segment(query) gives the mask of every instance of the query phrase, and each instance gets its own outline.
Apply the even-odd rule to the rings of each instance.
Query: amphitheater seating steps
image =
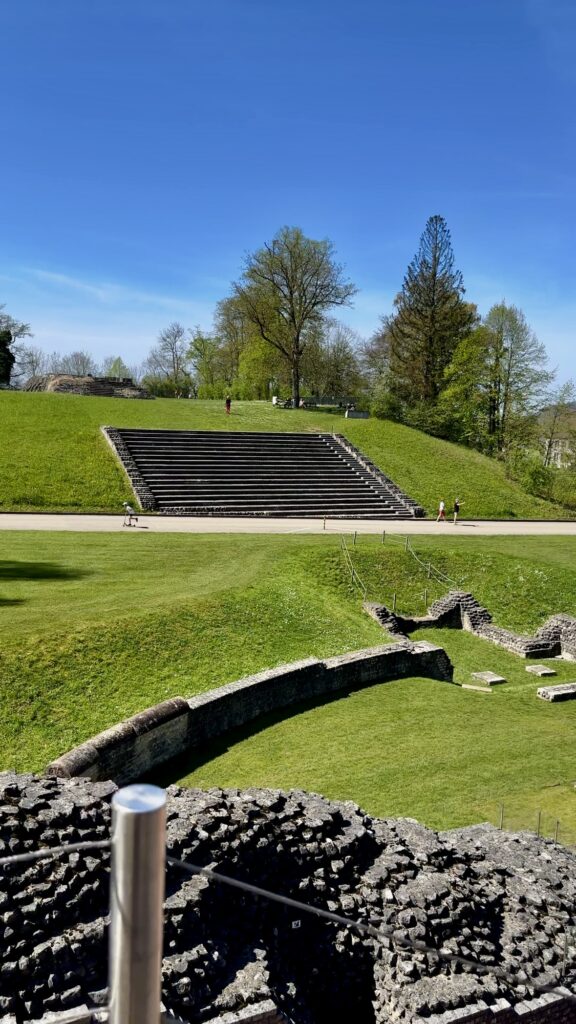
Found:
[[[423,515],[423,510],[337,435],[322,433],[264,433],[213,431],[147,430],[105,428],[105,432],[121,458],[143,504],[167,514],[204,515],[402,519]]]

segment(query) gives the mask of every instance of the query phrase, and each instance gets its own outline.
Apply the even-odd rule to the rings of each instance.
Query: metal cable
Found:
[[[25,853],[12,855],[6,857],[0,858],[0,867],[12,864],[30,862],[41,859],[59,856],[64,853],[70,853],[83,850],[98,849],[105,849],[111,847],[111,839],[98,841],[87,841],[64,845],[57,847],[49,847]]]
[[[394,930],[381,921],[377,926],[370,923],[352,919],[302,902],[294,899],[191,863],[167,856],[167,864],[193,875],[201,875],[209,879],[293,908],[304,913],[311,914],[376,939],[380,942],[392,942],[397,946],[432,955],[443,961],[470,967],[478,974],[495,976],[511,985],[521,985],[535,992],[549,992],[576,1002],[576,995],[566,988],[557,984],[526,984],[514,975],[495,965],[487,965],[441,948],[432,947],[421,941],[397,935]]]

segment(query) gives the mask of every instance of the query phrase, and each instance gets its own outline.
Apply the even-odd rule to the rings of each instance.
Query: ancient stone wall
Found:
[[[471,593],[459,591],[451,591],[431,605],[426,616],[410,617],[393,612],[385,606],[369,602],[364,603],[364,609],[393,636],[402,639],[418,629],[428,627],[465,629],[506,649],[524,658],[537,658],[561,656],[570,660],[576,660],[576,618],[562,614],[551,616],[533,636],[523,636],[494,625],[489,611],[481,606]]]
[[[209,867],[323,909],[385,928],[389,937],[362,937],[344,927],[171,867],[167,867],[162,996],[166,1011],[191,1024],[250,1020],[250,1010],[278,1007],[293,1024],[326,1024],[333,1021],[360,1024],[464,1024],[471,1022],[509,1024],[576,1024],[576,1003],[538,991],[543,984],[575,986],[576,855],[552,842],[524,834],[508,834],[486,825],[438,834],[412,820],[375,819],[351,803],[330,802],[320,796],[275,790],[185,790],[168,788],[167,850],[172,857]],[[0,1024],[24,1024],[49,1012],[107,1005],[107,960],[109,888],[109,852],[96,850],[6,867],[0,872],[0,925],[3,935],[0,975]],[[112,783],[0,774],[0,852],[21,854],[41,847],[109,838]],[[403,940],[420,942],[432,950],[449,951],[494,970],[483,975],[471,964],[458,964],[401,944]]]
[[[265,714],[307,700],[315,700],[330,694],[404,677],[423,676],[446,681],[452,681],[453,668],[444,650],[427,642],[412,643],[406,640],[403,644],[386,645],[354,652],[322,661],[313,658],[267,670],[188,699],[176,697],[148,709],[92,738],[51,763],[46,774],[64,777],[80,776],[96,780],[109,778],[123,785],[149,775],[161,765]]]

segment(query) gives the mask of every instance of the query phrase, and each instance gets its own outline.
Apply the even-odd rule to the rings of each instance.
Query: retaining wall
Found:
[[[427,627],[464,629],[481,638],[486,639],[522,657],[529,658],[540,658],[561,656],[568,660],[576,660],[576,618],[563,614],[552,616],[531,636],[520,635],[493,624],[491,613],[480,604],[470,592],[451,591],[431,605],[426,616],[418,617],[403,616],[390,610],[386,606],[368,602],[364,603],[364,609],[392,635],[402,639],[418,629]]]
[[[265,714],[307,700],[315,700],[340,691],[358,689],[375,683],[413,676],[424,676],[448,682],[453,679],[453,668],[445,650],[428,642],[404,642],[361,650],[322,661],[311,658],[258,673],[188,699],[176,697],[149,708],[88,740],[48,765],[45,774],[64,778],[83,777],[96,781],[110,778],[121,785],[137,781],[172,759],[190,752],[208,742]]]

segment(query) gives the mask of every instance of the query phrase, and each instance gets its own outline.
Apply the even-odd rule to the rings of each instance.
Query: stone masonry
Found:
[[[166,895],[162,996],[167,1012],[191,1024],[258,1019],[272,1021],[274,1006],[293,1024],[325,1024],[338,1021],[360,1024],[451,1024],[468,1021],[497,1024],[575,1024],[576,1004],[558,995],[539,993],[539,985],[575,985],[576,855],[552,842],[524,834],[505,834],[486,824],[439,834],[411,820],[378,820],[351,803],[337,803],[309,793],[262,790],[185,790],[169,788],[167,851],[174,857],[205,866],[342,915],[391,928],[398,939],[412,939],[505,971],[505,979],[385,940],[363,938],[345,928],[168,866]],[[0,925],[3,935],[0,987],[0,1024],[23,1024],[51,1012],[106,1005],[109,884],[109,852],[100,850],[1,868],[0,877]],[[0,855],[109,836],[112,783],[0,774]]]
[[[395,638],[401,639],[418,629],[427,627],[464,629],[479,637],[490,641],[524,658],[537,658],[562,656],[568,660],[576,660],[576,618],[563,614],[551,616],[533,636],[523,636],[494,625],[489,611],[481,606],[471,593],[460,591],[451,591],[430,606],[427,617],[407,617],[394,613],[384,606],[366,602],[363,608]]]

